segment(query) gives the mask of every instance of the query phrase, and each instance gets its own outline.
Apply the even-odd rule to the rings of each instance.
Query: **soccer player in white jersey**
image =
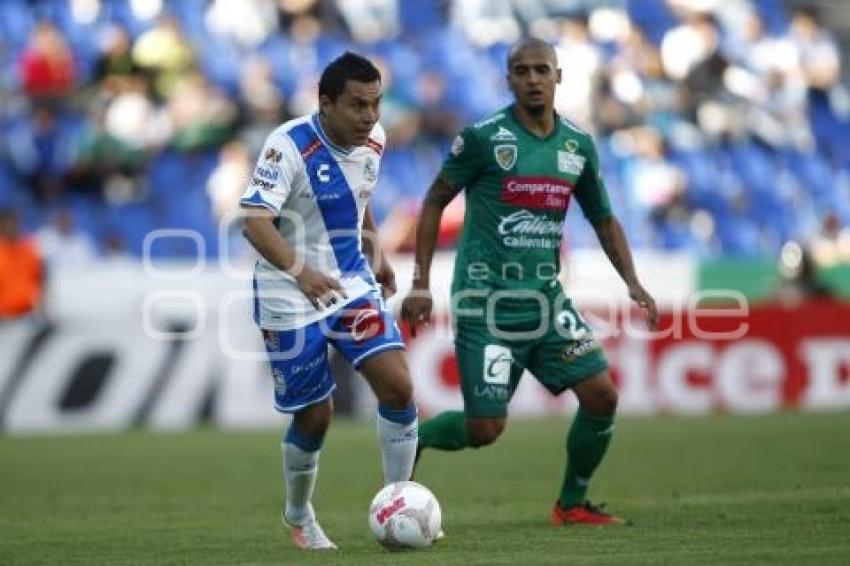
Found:
[[[368,203],[375,184],[386,134],[378,123],[381,94],[380,73],[370,61],[348,51],[325,68],[319,83],[319,112],[284,123],[268,137],[241,203],[245,210],[245,236],[261,255],[254,272],[255,318],[263,334],[274,380],[276,410],[294,416],[282,442],[286,497],[282,515],[296,545],[305,549],[336,549],[319,525],[311,501],[317,475],[319,453],[334,410],[331,395],[336,386],[328,367],[327,346],[331,343],[368,381],[378,400],[377,429],[385,483],[410,479],[417,442],[417,411],[412,399],[412,384],[399,330],[383,299],[396,291],[394,274],[378,246],[374,221]]]

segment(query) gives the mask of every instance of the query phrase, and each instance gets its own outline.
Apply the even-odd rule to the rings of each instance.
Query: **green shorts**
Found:
[[[507,407],[526,368],[551,394],[557,395],[608,368],[606,357],[590,328],[568,301],[560,311],[553,314],[548,324],[541,324],[537,321],[518,324],[488,326],[479,322],[463,322],[456,325],[455,346],[466,415],[470,417],[503,417],[507,415]]]

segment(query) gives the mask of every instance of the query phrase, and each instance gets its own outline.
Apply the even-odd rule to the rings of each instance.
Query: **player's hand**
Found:
[[[411,332],[412,337],[416,337],[417,333],[416,330],[418,325],[430,323],[433,304],[433,299],[430,290],[417,288],[413,288],[403,300],[401,308],[401,313],[402,319],[406,321]]]
[[[382,298],[387,299],[394,295],[397,290],[395,274],[389,262],[382,253],[379,257],[379,263],[376,265],[375,276],[376,281],[381,285]]]
[[[647,312],[647,325],[649,329],[654,331],[657,327],[658,321],[658,313],[656,303],[650,294],[639,284],[635,284],[628,287],[629,296],[636,304]]]
[[[323,274],[308,267],[304,266],[302,270],[295,278],[299,288],[310,301],[317,310],[321,310],[336,303],[341,298],[346,298],[347,295],[340,282],[336,279]]]

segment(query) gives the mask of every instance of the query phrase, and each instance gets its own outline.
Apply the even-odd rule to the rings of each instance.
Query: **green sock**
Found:
[[[421,447],[452,451],[464,449],[469,446],[465,414],[461,411],[445,411],[421,423],[419,427],[419,443]]]
[[[591,477],[606,453],[613,433],[614,416],[602,417],[592,416],[579,409],[576,414],[567,438],[567,465],[563,483],[558,503],[563,508],[571,507],[580,503],[585,500],[589,482]]]

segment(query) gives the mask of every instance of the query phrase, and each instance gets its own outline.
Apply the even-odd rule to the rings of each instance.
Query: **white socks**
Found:
[[[412,473],[418,441],[418,422],[415,405],[411,404],[407,409],[396,410],[380,407],[377,417],[377,435],[382,454],[382,465],[385,484],[409,480]],[[307,451],[290,441],[285,441],[281,444],[286,492],[284,517],[289,524],[300,525],[314,517],[311,501],[318,473],[319,443],[315,445],[316,451]],[[292,427],[287,434],[287,439],[296,441],[308,447],[314,447],[311,443],[305,444]]]
[[[379,412],[377,416],[377,434],[382,453],[382,463],[385,484],[409,480],[412,473],[418,441],[418,420],[415,415],[414,407],[413,420],[406,424],[390,421]]]
[[[313,517],[313,511],[310,503],[315,485],[318,472],[318,459],[320,451],[308,452],[289,442],[283,442],[282,446],[283,458],[283,466],[286,485],[286,500],[284,514],[286,521],[294,525],[298,525]]]

